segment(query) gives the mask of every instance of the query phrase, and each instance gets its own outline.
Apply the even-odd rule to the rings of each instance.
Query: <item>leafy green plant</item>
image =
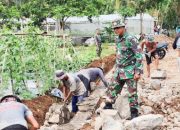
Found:
[[[11,34],[6,30],[1,37],[0,42],[0,74],[2,77],[2,81],[1,88],[4,87],[12,86],[14,92],[19,88],[27,93],[22,97],[32,97],[28,92],[27,80],[31,80],[35,81],[40,93],[42,94],[46,91],[51,87],[57,85],[54,78],[54,74],[55,70],[59,69],[63,69],[67,72],[74,72],[78,70],[86,65],[96,58],[96,46],[88,47],[80,46],[74,47],[70,40],[63,41],[55,37],[48,37],[36,35],[36,29],[31,28],[29,31],[29,35],[25,36],[18,36]],[[103,47],[107,50],[109,48]],[[105,54],[108,55],[109,53]],[[25,92],[20,92],[23,93]]]

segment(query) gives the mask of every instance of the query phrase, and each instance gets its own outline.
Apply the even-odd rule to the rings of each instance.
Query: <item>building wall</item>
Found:
[[[125,21],[127,22],[126,23],[127,31],[133,34],[140,34],[141,33],[141,29],[140,26],[141,28],[140,21],[139,19],[129,19]],[[153,34],[154,32],[154,21],[152,20],[143,20],[143,33],[148,34]]]
[[[70,27],[72,33],[76,33],[74,32],[86,35],[94,35],[96,29],[98,28],[103,29],[104,27],[108,27],[109,25],[109,23],[72,23],[68,26]]]

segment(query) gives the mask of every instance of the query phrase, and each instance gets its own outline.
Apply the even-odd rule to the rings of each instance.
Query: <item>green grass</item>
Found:
[[[92,46],[87,47],[83,46],[78,46],[74,47],[75,51],[75,53],[73,55],[73,61],[71,62],[64,62],[64,65],[60,64],[61,65],[57,67],[67,71],[72,71],[74,72],[84,67],[88,64],[92,62],[93,60],[98,59],[100,58],[98,56],[97,58],[96,51],[96,46],[94,45]],[[113,47],[106,43],[102,45],[102,51],[101,58],[103,58],[104,57],[115,53],[115,51]],[[59,58],[61,58],[62,54],[59,54]],[[61,49],[60,47],[61,51],[58,52],[62,52],[62,47]]]
[[[96,59],[99,59],[99,57],[97,57],[96,52],[96,46],[94,45],[95,46],[85,47],[83,46],[76,48],[79,54],[78,57],[80,62],[82,62],[82,66],[80,67],[83,67],[90,63],[91,62]],[[112,47],[112,46],[107,45],[109,44],[103,44],[102,47],[102,52],[101,56],[102,58],[104,57],[115,53],[115,51]]]

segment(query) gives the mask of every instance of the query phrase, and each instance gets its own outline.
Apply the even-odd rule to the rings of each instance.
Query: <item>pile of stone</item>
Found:
[[[42,130],[77,130],[81,128],[92,115],[96,109],[100,98],[102,96],[105,94],[105,89],[102,87],[100,87],[94,91],[90,97],[86,98],[85,98],[83,102],[77,104],[79,110],[74,117],[70,120],[70,113],[71,103],[69,106],[65,106],[58,104],[53,104],[50,108],[48,113],[46,113],[46,119],[43,126],[39,129]]]
[[[166,76],[159,76],[159,74],[153,74],[153,77],[155,77],[147,82],[149,83],[143,83],[141,80],[141,84],[140,82],[138,89],[140,99],[139,101],[141,105],[140,109],[140,113],[143,115],[148,114],[159,114],[163,115],[164,119],[160,129],[156,129],[159,130],[179,130],[180,126],[180,95],[179,97],[180,91],[180,84],[170,83],[169,83],[164,80],[162,80],[166,78]]]
[[[118,111],[118,110],[113,109],[115,110],[104,110],[100,111],[100,115],[95,118],[95,123],[91,123],[92,125],[94,124],[94,130],[152,130],[156,128],[160,127],[163,122],[163,116],[159,114],[151,114],[140,116],[131,120],[127,120],[121,117]]]
[[[70,112],[66,105],[61,105],[57,103],[54,103],[49,109],[49,110],[46,114],[45,119],[44,126],[41,127],[40,130],[52,130],[56,128],[58,126],[66,123],[70,121]]]

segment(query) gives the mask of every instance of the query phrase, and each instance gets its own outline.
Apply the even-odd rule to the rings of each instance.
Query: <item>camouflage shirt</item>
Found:
[[[142,74],[143,72],[143,66],[142,61],[143,59],[140,48],[139,50],[138,47],[138,42],[136,38],[126,33],[122,36],[124,37],[118,37],[116,41],[116,70],[115,77],[118,77],[120,79],[130,79],[134,77],[134,74]]]

